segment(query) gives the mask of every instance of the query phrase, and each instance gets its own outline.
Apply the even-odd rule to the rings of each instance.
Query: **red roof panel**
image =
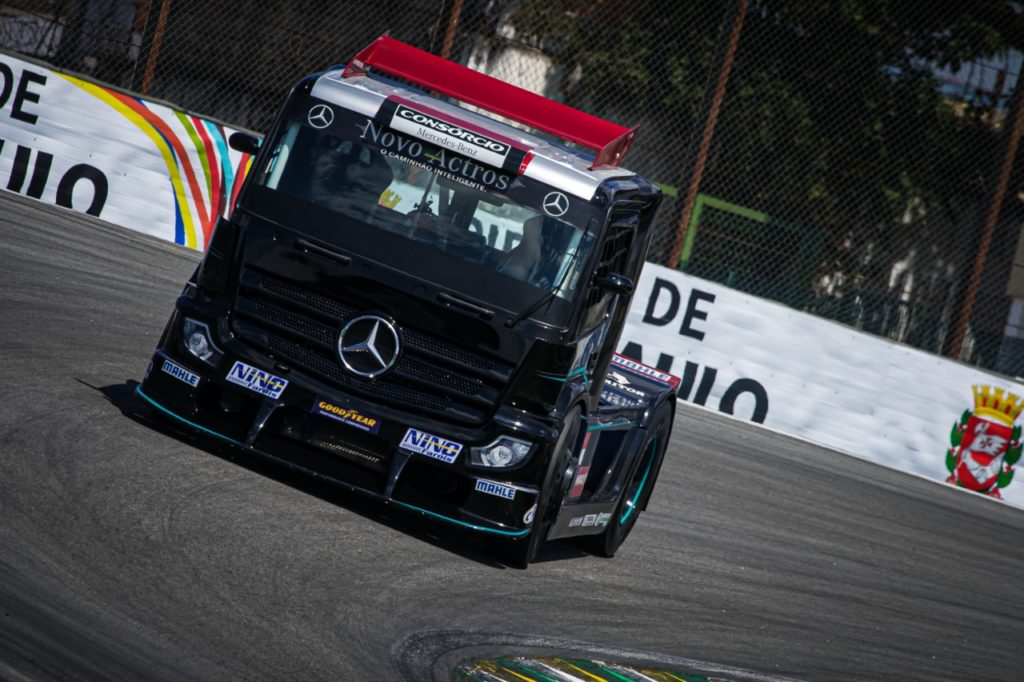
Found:
[[[365,74],[367,68],[373,68],[494,113],[573,142],[597,152],[591,169],[602,165],[619,166],[636,134],[637,128],[626,128],[416,48],[384,35],[378,38],[351,59],[344,72],[343,77]]]

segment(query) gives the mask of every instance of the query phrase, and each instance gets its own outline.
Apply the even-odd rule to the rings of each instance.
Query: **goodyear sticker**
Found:
[[[515,499],[516,489],[513,487],[482,479],[477,479],[475,486],[475,490],[481,492],[511,500]]]
[[[266,372],[236,360],[226,378],[228,382],[238,385],[275,400],[280,398],[289,381]]]
[[[453,463],[463,447],[461,443],[451,441],[435,435],[409,427],[400,444],[401,448],[439,460],[449,464]]]
[[[312,412],[372,434],[377,434],[380,428],[380,419],[360,413],[358,410],[339,406],[321,397],[317,397],[313,403]]]

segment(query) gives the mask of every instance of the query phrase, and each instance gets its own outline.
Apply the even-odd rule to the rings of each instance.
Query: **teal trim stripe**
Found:
[[[620,518],[620,525],[626,522],[626,521],[636,508],[638,500],[645,486],[649,474],[652,467],[657,446],[657,436],[655,436],[652,442],[651,451],[651,457],[637,491],[633,498],[629,507],[624,515]]]
[[[395,500],[387,500],[392,504],[404,507],[448,522],[457,525],[478,531],[485,532],[511,537],[522,537],[530,533],[532,529],[527,529],[520,531],[510,531],[485,527],[469,523],[418,507],[410,504]],[[142,391],[141,386],[137,386],[135,392],[155,408],[168,415],[200,431],[237,446],[245,447],[243,444],[231,438],[189,420],[179,415],[160,404],[148,396]]]
[[[232,444],[242,446],[240,442],[203,426],[195,423],[179,415],[160,404],[148,396],[142,391],[141,386],[137,386],[135,392],[139,396],[141,397],[154,407],[164,413],[200,431]]]
[[[577,376],[581,376],[586,383],[589,379],[586,371],[586,367],[581,367],[564,376],[541,372],[535,372],[538,376],[544,379],[561,382],[567,382]]]
[[[622,422],[618,422],[603,424],[599,424],[589,425],[587,428],[588,431],[595,431],[616,428],[632,425],[634,423],[630,421],[626,421]]]
[[[530,533],[532,529],[527,529],[520,531],[512,531],[490,528],[466,522],[410,504],[395,500],[388,500],[389,503],[410,509],[447,522],[463,527],[469,528],[473,530],[511,537],[522,537]]]

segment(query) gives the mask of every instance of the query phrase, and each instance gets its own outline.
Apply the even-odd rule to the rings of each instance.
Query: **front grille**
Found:
[[[323,344],[331,345],[333,341],[333,335],[330,329],[322,325],[317,324],[308,319],[279,308],[260,303],[256,307],[257,317],[267,320],[272,320],[275,325],[300,335],[309,337]]]
[[[424,335],[412,330],[405,330],[404,335],[408,343],[414,347],[427,351],[456,363],[485,371],[493,370],[496,364],[493,360],[441,340]]]
[[[457,376],[431,365],[409,358],[402,363],[402,370],[410,375],[433,384],[441,388],[469,395],[479,393],[484,385],[478,380]]]
[[[293,284],[275,276],[248,270],[243,276],[243,286],[270,294],[281,301],[285,301],[292,306],[301,306],[311,313],[318,314],[332,322],[337,323],[356,314],[357,310],[321,294]],[[402,333],[406,346],[456,364],[487,372],[503,370],[496,361],[486,356],[444,340],[404,327]]]
[[[447,420],[471,424],[481,424],[494,408],[511,375],[511,366],[443,339],[399,325],[403,344],[402,356],[391,371],[376,379],[363,379],[344,370],[339,361],[336,348],[337,334],[343,321],[359,312],[354,308],[275,276],[247,268],[242,274],[233,323],[234,332],[246,342],[271,354],[276,358],[325,382],[383,403],[417,408]]]
[[[248,271],[243,278],[243,284],[255,284],[265,291],[285,299],[308,307],[330,317],[339,319],[349,317],[354,314],[355,310],[324,296],[295,285],[274,276]]]
[[[340,364],[315,351],[305,348],[301,345],[273,335],[268,335],[268,349],[276,356],[306,370],[330,379],[335,383],[350,389],[356,389],[389,402],[412,405],[434,411],[443,412],[451,405],[451,400],[396,384],[382,381],[363,380],[344,371]]]

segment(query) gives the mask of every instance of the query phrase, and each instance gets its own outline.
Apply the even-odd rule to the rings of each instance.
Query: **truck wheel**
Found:
[[[605,531],[600,535],[588,538],[591,550],[597,555],[610,558],[614,556],[636,523],[641,511],[645,508],[653,489],[653,484],[660,470],[669,439],[672,422],[672,409],[668,403],[663,403],[657,410],[640,448],[640,454],[635,465],[628,478],[620,501]]]
[[[493,551],[504,563],[517,568],[525,568],[535,559],[551,525],[558,513],[562,499],[565,478],[571,465],[572,456],[576,449],[581,421],[580,417],[581,409],[577,406],[569,414],[564,423],[563,431],[556,444],[538,499],[537,506],[531,531],[525,538],[515,540],[502,538],[494,540]]]

